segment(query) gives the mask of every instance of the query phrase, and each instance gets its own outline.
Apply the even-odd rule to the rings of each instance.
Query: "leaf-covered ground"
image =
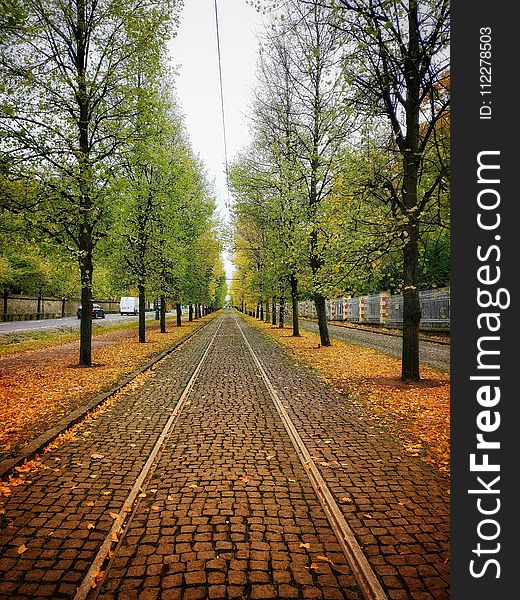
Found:
[[[368,410],[368,417],[387,429],[402,443],[406,452],[432,463],[445,473],[449,474],[450,438],[450,386],[449,375],[427,367],[421,368],[421,382],[406,384],[400,381],[401,360],[372,349],[353,345],[334,339],[331,347],[319,347],[319,335],[303,330],[300,338],[292,337],[290,328],[280,329],[250,318],[250,323],[255,323],[285,347],[295,358],[312,366],[337,389],[346,394],[346,401],[358,403]]]
[[[0,460],[17,455],[21,447],[54,425],[60,419],[86,402],[90,397],[114,386],[118,381],[196,327],[210,316],[196,322],[185,323],[179,328],[168,322],[166,334],[160,334],[157,322],[147,325],[147,343],[138,344],[136,327],[97,333],[93,338],[93,367],[87,368],[78,366],[78,342],[60,343],[35,350],[12,354],[0,358]]]

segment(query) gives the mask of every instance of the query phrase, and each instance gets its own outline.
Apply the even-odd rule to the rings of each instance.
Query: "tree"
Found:
[[[113,181],[118,152],[128,131],[128,118],[133,112],[132,96],[135,80],[133,74],[156,68],[173,16],[174,1],[134,0],[124,2],[109,0],[48,0],[26,0],[27,19],[3,52],[2,70],[6,82],[1,94],[0,127],[2,131],[2,146],[18,176],[38,179],[40,186],[40,200],[34,223],[41,221],[43,228],[76,256],[79,265],[83,311],[80,330],[80,365],[91,365],[91,320],[93,261],[95,247],[110,229],[111,213],[107,191]]]
[[[334,3],[352,47],[348,68],[349,76],[358,93],[355,103],[371,114],[379,114],[386,119],[392,134],[392,148],[401,162],[399,179],[382,175],[380,183],[393,207],[400,224],[403,258],[403,335],[402,380],[407,381],[419,380],[419,323],[421,315],[419,299],[419,268],[421,219],[445,182],[449,171],[441,152],[437,170],[433,176],[425,171],[425,155],[430,145],[438,146],[438,125],[445,118],[449,104],[449,94],[442,80],[449,60],[447,51],[449,42],[449,2],[445,0],[431,0],[426,2],[387,0],[339,0]]]

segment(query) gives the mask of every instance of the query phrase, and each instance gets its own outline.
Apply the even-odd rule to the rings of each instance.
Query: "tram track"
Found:
[[[113,546],[122,541],[123,528],[135,512],[139,493],[142,492],[145,481],[151,477],[157,465],[157,461],[163,449],[169,435],[174,428],[180,413],[184,407],[199,373],[222,325],[223,320],[221,320],[215,332],[210,339],[202,356],[199,361],[152,449],[145,464],[135,481],[119,513],[101,546],[84,579],[77,591],[74,600],[86,600],[99,583],[99,576]],[[92,597],[96,597],[99,592],[97,591]]]
[[[310,480],[331,527],[337,538],[348,562],[366,600],[388,600],[387,596],[357,541],[330,489],[321,475],[310,453],[289,416],[274,386],[256,353],[236,319],[236,324],[255,363],[278,413],[283,423],[305,471]]]

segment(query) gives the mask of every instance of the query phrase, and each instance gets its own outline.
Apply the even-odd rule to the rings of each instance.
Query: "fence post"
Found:
[[[39,293],[37,300],[37,311],[36,318],[37,320],[41,319],[42,305],[42,290],[40,290]]]
[[[385,291],[380,293],[380,324],[385,324],[387,320],[388,316],[388,301],[390,296],[389,292]]]
[[[3,313],[2,320],[7,322],[8,318],[8,296],[9,292],[7,288],[4,288],[3,293]]]
[[[365,301],[365,297],[361,296],[360,298],[359,296],[359,322],[361,323],[366,321]]]

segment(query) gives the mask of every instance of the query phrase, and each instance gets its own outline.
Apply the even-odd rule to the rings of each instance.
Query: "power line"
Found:
[[[229,185],[229,177],[228,160],[227,147],[226,130],[223,89],[222,68],[221,52],[220,45],[219,24],[217,2],[217,0],[214,0],[215,13],[216,31],[219,74],[220,86],[221,106],[222,120],[223,134],[224,152],[225,162],[226,184],[227,196],[226,207],[229,211],[230,206]]]

